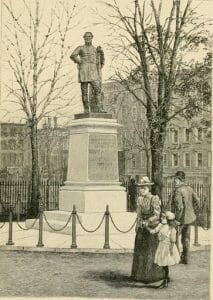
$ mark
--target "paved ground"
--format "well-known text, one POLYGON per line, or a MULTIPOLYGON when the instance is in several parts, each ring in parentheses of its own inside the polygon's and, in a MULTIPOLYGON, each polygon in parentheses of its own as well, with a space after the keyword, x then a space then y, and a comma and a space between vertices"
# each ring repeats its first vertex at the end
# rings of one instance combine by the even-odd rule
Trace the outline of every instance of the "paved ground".
MULTIPOLYGON (((16 246, 25 248, 26 249, 30 247, 36 247, 38 240, 38 230, 32 229, 28 230, 24 230, 18 227, 17 223, 15 221, 13 224, 13 242, 16 244, 13 246, 8 246, 11 248, 16 246)), ((100 230, 94 233, 88 233, 84 232, 80 234, 77 231, 77 244, 79 249, 103 249, 104 243, 104 232, 100 230)), ((44 250, 48 248, 57 249, 70 249, 71 243, 71 234, 64 234, 53 232, 44 231, 43 236, 44 250)), ((118 232, 110 233, 110 237, 109 241, 111 250, 116 249, 122 251, 128 250, 132 251, 134 246, 135 232, 134 228, 128 233, 120 233, 118 232)), ((193 246, 194 240, 194 228, 192 225, 191 232, 191 251, 202 249, 207 245, 210 245, 210 238, 211 234, 210 230, 204 230, 199 227, 199 232, 198 239, 201 247, 193 246)), ((0 249, 4 248, 8 240, 8 223, 6 223, 3 228, 0 229, 0 249)), ((129 224, 124 224, 121 228, 125 229, 130 227, 129 224)), ((20 223, 23 228, 25 228, 25 222, 20 223)))
POLYGON ((85 297, 108 298, 164 299, 174 299, 178 300, 187 299, 187 300, 194 299, 205 300, 209 299, 208 293, 209 277, 209 251, 200 251, 192 252, 190 265, 178 265, 170 268, 172 281, 167 289, 160 290, 137 283, 131 282, 129 278, 132 261, 132 254, 128 253, 124 254, 94 254, 66 253, 38 253, 32 252, 0 251, 0 294, 2 298, 15 296, 54 297, 85 297))

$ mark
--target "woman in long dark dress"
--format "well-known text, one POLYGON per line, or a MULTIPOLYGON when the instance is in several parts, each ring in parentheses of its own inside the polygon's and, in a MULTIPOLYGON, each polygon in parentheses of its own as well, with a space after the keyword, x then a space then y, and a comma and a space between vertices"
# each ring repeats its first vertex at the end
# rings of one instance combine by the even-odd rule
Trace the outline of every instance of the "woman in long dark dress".
POLYGON ((161 267, 154 263, 155 253, 159 242, 157 234, 151 234, 145 226, 147 223, 150 228, 154 229, 160 222, 161 204, 159 197, 156 195, 151 195, 150 188, 153 183, 151 183, 148 177, 143 177, 140 184, 140 195, 137 201, 137 217, 136 234, 133 261, 131 277, 133 280, 142 282, 146 284, 156 282, 164 279, 165 277, 164 271, 163 267, 161 267))

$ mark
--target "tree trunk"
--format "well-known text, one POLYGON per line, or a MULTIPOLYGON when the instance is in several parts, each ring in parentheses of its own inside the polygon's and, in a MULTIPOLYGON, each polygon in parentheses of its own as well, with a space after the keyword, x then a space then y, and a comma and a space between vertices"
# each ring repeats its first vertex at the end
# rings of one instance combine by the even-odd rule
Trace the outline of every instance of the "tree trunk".
POLYGON ((31 149, 32 157, 32 161, 31 180, 31 199, 30 203, 29 212, 30 217, 35 217, 38 215, 39 209, 39 204, 40 188, 39 190, 40 184, 39 172, 38 159, 38 152, 37 133, 37 123, 36 121, 32 121, 30 128, 31 149))
POLYGON ((156 151, 155 149, 151 151, 152 155, 152 166, 151 171, 152 169, 152 175, 151 177, 154 184, 152 191, 155 195, 156 194, 162 199, 163 181, 163 148, 159 146, 159 150, 157 149, 156 151), (160 150, 161 148, 161 152, 160 150))
POLYGON ((159 128, 154 127, 151 131, 150 138, 151 149, 152 167, 151 165, 152 174, 151 178, 154 183, 152 191, 155 195, 156 193, 162 200, 163 186, 163 156, 164 146, 166 134, 166 126, 165 124, 158 127, 159 128))
POLYGON ((149 150, 147 150, 146 152, 145 150, 146 156, 146 174, 150 179, 151 177, 151 153, 150 155, 149 150))

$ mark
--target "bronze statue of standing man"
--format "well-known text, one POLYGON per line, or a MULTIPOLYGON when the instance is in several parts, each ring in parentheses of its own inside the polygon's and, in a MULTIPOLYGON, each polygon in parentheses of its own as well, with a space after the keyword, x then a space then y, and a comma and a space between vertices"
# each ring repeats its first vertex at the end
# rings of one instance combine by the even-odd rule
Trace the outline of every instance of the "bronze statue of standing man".
POLYGON ((76 48, 73 52, 70 57, 78 66, 79 72, 79 81, 81 84, 81 88, 82 100, 84 108, 84 112, 87 113, 90 111, 93 112, 103 112, 102 104, 101 77, 101 70, 104 64, 104 53, 101 47, 99 45, 97 48, 92 45, 93 34, 90 32, 86 32, 83 37, 85 42, 85 44, 76 48), (90 85, 92 89, 92 97, 89 97, 89 87, 90 85), (91 102, 90 104, 89 98, 90 98, 91 102))

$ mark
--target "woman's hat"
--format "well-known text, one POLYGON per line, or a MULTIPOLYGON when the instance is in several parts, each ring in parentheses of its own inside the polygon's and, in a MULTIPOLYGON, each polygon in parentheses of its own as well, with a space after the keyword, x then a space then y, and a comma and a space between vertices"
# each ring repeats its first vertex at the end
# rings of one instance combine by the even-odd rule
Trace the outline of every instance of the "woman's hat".
POLYGON ((169 220, 175 220, 175 214, 170 211, 166 211, 165 214, 166 218, 169 220))
POLYGON ((141 183, 136 184, 139 186, 149 186, 154 184, 154 183, 150 181, 150 179, 146 176, 144 176, 144 178, 143 176, 140 182, 141 183))

